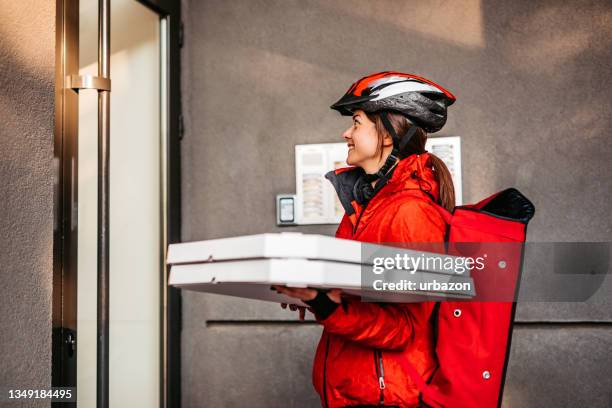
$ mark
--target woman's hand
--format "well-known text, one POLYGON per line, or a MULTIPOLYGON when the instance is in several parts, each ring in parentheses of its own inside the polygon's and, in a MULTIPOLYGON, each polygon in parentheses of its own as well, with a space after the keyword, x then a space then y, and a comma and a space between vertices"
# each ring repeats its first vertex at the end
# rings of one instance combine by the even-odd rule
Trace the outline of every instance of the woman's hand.
POLYGON ((292 297, 297 298, 303 301, 308 301, 314 299, 317 295, 317 290, 309 288, 291 288, 286 286, 278 285, 271 285, 277 292, 282 293, 288 296, 292 297))
MULTIPOLYGON (((272 289, 291 297, 299 299, 305 302, 306 301, 312 300, 317 296, 318 292, 316 289, 306 288, 292 288, 281 285, 272 285, 272 289)), ((342 291, 339 289, 332 289, 325 294, 334 302, 340 304, 341 302, 341 295, 342 291)), ((291 311, 299 310, 299 319, 304 321, 306 307, 290 304, 289 307, 291 311)), ((287 303, 281 303, 281 306, 284 310, 287 306, 287 303)), ((314 313, 313 309, 309 307, 308 310, 314 313)))
MULTIPOLYGON (((283 293, 291 297, 297 298, 303 301, 311 300, 315 298, 318 292, 314 289, 304 288, 290 288, 285 286, 279 285, 272 285, 271 289, 275 290, 279 293, 283 293)), ((305 318, 305 313, 306 307, 302 306, 298 306, 294 304, 289 305, 290 310, 294 311, 299 310, 299 320, 303 321, 305 318)), ((288 305, 287 303, 281 303, 281 308, 286 309, 288 305)), ((307 308, 312 312, 314 311, 310 308, 307 308)))
MULTIPOLYGON (((307 301, 312 300, 317 296, 318 292, 316 289, 306 288, 291 288, 286 286, 280 285, 272 285, 272 287, 279 292, 287 295, 288 296, 297 298, 303 301, 307 301)), ((334 302, 340 304, 342 291, 341 289, 332 289, 325 293, 334 302)))
MULTIPOLYGON (((303 321, 304 319, 305 321, 305 315, 306 307, 302 306, 298 306, 294 304, 281 303, 281 308, 286 309, 288 305, 290 309, 290 310, 294 311, 299 310, 299 320, 303 321)), ((309 306, 308 310, 313 313, 314 313, 312 309, 309 306)))
MULTIPOLYGON (((304 302, 314 299, 318 294, 318 290, 314 289, 306 288, 290 288, 286 286, 282 285, 272 285, 271 288, 275 290, 279 293, 282 293, 288 296, 293 297, 299 299, 304 302)), ((342 303, 342 289, 332 289, 326 293, 329 298, 335 303, 342 303)), ((287 303, 280 303, 283 309, 287 307, 287 303)), ((297 308, 303 308, 303 306, 291 305, 297 308)), ((290 310, 296 310, 295 308, 290 310)), ((308 308, 311 312, 310 308, 308 308)))

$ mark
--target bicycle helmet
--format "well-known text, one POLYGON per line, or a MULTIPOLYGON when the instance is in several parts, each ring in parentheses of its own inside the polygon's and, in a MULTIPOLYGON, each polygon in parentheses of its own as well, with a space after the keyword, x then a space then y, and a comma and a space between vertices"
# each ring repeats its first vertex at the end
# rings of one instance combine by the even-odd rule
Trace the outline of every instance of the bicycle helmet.
POLYGON ((379 178, 385 178, 384 182, 378 184, 384 185, 399 156, 399 152, 407 145, 419 127, 430 133, 438 132, 446 123, 447 115, 447 107, 453 104, 456 99, 452 93, 432 81, 416 75, 391 71, 386 71, 366 76, 354 83, 340 100, 333 104, 331 108, 346 116, 351 116, 354 110, 359 109, 369 113, 380 111, 380 116, 386 129, 393 139, 393 149, 385 163, 376 174, 365 174, 362 185, 370 182, 379 178), (386 111, 394 111, 405 115, 413 125, 401 137, 397 135, 387 115, 386 111))
POLYGON ((385 110, 395 111, 404 114, 413 124, 422 128, 429 133, 437 132, 445 125, 447 117, 447 107, 453 104, 456 99, 453 94, 432 81, 416 75, 389 71, 368 75, 354 83, 342 98, 330 107, 345 115, 351 116, 354 110, 361 109, 368 113, 385 110))

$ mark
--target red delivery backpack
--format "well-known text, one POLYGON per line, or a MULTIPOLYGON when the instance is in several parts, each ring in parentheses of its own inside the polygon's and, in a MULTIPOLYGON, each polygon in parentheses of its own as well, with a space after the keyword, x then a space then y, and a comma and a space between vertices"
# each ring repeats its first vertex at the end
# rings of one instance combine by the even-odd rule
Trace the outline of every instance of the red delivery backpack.
POLYGON ((475 298, 464 301, 438 301, 434 310, 434 326, 436 334, 436 352, 438 367, 427 383, 407 360, 400 361, 420 390, 422 402, 431 407, 440 408, 493 408, 501 406, 504 383, 508 361, 515 312, 522 266, 526 228, 535 211, 534 205, 516 189, 510 187, 475 204, 456 207, 452 213, 435 203, 436 207, 447 223, 447 254, 474 257, 483 256, 486 260, 484 268, 480 270, 472 269, 471 274, 476 294, 475 298))

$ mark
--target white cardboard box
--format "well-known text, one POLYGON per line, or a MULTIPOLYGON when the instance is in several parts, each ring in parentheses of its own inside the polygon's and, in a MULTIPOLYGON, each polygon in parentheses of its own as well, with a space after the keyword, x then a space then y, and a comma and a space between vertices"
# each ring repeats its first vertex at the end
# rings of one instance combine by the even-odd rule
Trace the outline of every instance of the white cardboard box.
MULTIPOLYGON (((474 294, 473 289, 466 291, 442 292, 426 291, 394 292, 365 289, 362 284, 362 272, 369 273, 371 266, 362 254, 376 254, 376 256, 389 256, 406 253, 415 256, 422 252, 366 243, 320 235, 295 233, 275 233, 244 236, 169 245, 167 263, 171 265, 169 285, 184 289, 278 302, 297 303, 296 299, 287 297, 270 290, 270 285, 278 284, 296 287, 308 287, 325 289, 340 288, 347 294, 366 297, 370 300, 385 301, 401 301, 438 300, 445 298, 471 298, 474 294)), ((435 280, 439 282, 469 282, 472 289, 473 283, 468 271, 460 276, 441 270, 420 270, 408 276, 406 270, 395 270, 386 272, 399 280, 403 275, 415 282, 435 280)), ((449 256, 429 253, 430 257, 449 256)))

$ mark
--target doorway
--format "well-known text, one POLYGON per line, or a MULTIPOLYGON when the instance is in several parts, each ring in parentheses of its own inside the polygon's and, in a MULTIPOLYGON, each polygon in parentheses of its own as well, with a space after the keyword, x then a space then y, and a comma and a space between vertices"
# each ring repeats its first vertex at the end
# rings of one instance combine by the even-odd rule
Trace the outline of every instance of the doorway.
POLYGON ((57 233, 54 240, 53 386, 76 387, 77 406, 180 406, 180 352, 178 348, 180 332, 180 293, 167 288, 167 271, 164 261, 167 244, 180 238, 179 139, 180 124, 178 74, 180 24, 178 20, 180 2, 120 0, 58 0, 58 26, 56 123, 55 155, 57 164, 56 205, 57 233), (102 192, 100 151, 108 150, 107 191, 102 192), (106 76, 99 73, 104 60, 111 67, 106 76), (107 224, 101 224, 100 218, 105 211, 107 224), (110 98, 109 104, 100 103, 101 98, 110 98), (110 41, 104 44, 104 28, 110 41))

